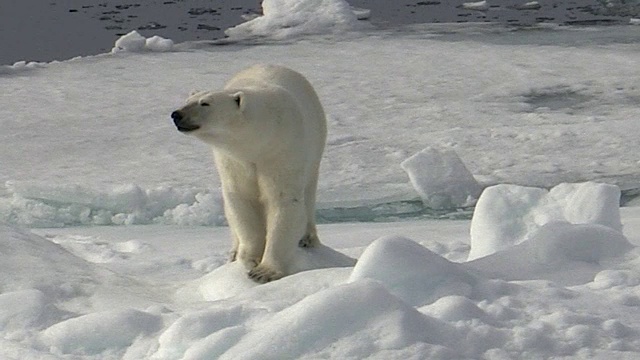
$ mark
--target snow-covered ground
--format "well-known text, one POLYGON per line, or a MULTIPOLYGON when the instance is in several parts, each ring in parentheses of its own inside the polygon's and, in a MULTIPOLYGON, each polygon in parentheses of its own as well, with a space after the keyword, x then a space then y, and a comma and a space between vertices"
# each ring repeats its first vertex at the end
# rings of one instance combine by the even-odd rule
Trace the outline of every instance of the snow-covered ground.
POLYGON ((114 53, 47 64, 21 63, 0 68, 0 229, 0 358, 15 359, 508 359, 565 358, 635 359, 640 353, 640 202, 633 200, 618 210, 620 189, 636 188, 640 182, 640 73, 640 61, 639 28, 545 28, 514 31, 490 25, 444 25, 377 32, 358 22, 341 1, 323 1, 307 7, 301 0, 289 19, 279 7, 231 32, 236 42, 248 37, 253 45, 172 44, 159 38, 143 41, 133 35, 119 42, 114 53), (168 116, 193 89, 217 89, 235 72, 258 61, 287 65, 305 74, 317 89, 329 117, 329 138, 320 174, 319 206, 335 218, 349 209, 411 206, 417 198, 458 207, 478 202, 471 220, 400 220, 384 216, 374 223, 324 224, 319 229, 323 247, 298 252, 295 274, 265 285, 253 284, 236 264, 226 264, 229 243, 216 176, 207 147, 175 130, 168 116))

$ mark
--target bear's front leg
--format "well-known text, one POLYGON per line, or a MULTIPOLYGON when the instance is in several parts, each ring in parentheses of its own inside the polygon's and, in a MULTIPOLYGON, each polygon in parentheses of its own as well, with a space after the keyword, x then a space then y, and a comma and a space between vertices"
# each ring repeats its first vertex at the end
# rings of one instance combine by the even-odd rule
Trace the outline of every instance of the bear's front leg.
POLYGON ((306 227, 306 216, 304 203, 300 197, 283 195, 281 198, 267 204, 267 226, 266 245, 261 263, 249 272, 249 277, 257 282, 264 283, 279 279, 289 274, 291 265, 294 261, 295 252, 299 245, 300 240, 305 233, 306 227))
POLYGON ((261 262, 265 247, 266 231, 265 233, 264 217, 261 210, 261 206, 258 201, 244 199, 233 194, 223 194, 225 202, 225 214, 230 227, 234 244, 231 253, 231 261, 240 260, 247 269, 251 269, 255 267, 261 262))
POLYGON ((264 211, 259 199, 259 194, 254 164, 240 161, 225 154, 214 151, 216 164, 222 185, 225 215, 230 229, 233 245, 230 256, 231 261, 240 260, 247 269, 251 269, 260 263, 265 246, 266 238, 266 230, 264 211))

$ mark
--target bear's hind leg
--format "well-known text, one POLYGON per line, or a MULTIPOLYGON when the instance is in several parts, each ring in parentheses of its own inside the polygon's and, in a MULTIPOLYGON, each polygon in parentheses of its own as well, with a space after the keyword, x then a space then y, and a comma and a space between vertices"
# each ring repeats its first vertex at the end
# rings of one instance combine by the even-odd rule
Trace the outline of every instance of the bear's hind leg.
POLYGON ((298 246, 304 248, 311 248, 320 245, 320 242, 314 227, 314 229, 312 230, 308 230, 304 237, 300 240, 298 246))
POLYGON ((316 165, 314 175, 306 186, 305 191, 305 208, 307 220, 306 233, 299 242, 299 247, 308 248, 320 246, 320 241, 317 232, 315 220, 315 207, 317 184, 317 177, 318 169, 316 165))
POLYGON ((233 244, 232 249, 229 251, 228 262, 233 262, 237 260, 238 254, 239 241, 237 236, 233 230, 232 228, 231 231, 231 236, 233 244))

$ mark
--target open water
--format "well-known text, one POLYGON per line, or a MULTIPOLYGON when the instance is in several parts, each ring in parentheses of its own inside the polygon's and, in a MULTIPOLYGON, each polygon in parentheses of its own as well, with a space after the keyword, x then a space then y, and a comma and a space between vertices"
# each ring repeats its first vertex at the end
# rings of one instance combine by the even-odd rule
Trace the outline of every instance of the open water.
MULTIPOLYGON (((63 60, 78 56, 108 52, 118 37, 132 30, 136 30, 145 36, 159 35, 177 42, 193 40, 211 40, 223 38, 225 29, 243 22, 242 15, 261 12, 260 0, 0 0, 0 65, 23 60, 32 61, 63 60)), ((466 0, 348 0, 353 6, 372 10, 370 20, 378 28, 391 28, 420 23, 496 22, 509 26, 529 26, 539 23, 553 23, 565 25, 600 25, 629 23, 629 18, 637 15, 639 6, 605 7, 601 0, 538 0, 539 7, 525 10, 517 8, 529 1, 489 0, 490 8, 486 11, 466 10, 462 5, 466 0)))

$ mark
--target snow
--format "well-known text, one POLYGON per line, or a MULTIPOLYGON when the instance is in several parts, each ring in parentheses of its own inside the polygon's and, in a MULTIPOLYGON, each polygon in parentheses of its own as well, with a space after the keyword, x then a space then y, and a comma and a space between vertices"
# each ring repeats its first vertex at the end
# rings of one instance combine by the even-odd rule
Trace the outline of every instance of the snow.
MULTIPOLYGON (((119 42, 130 51, 44 64, 22 63, 0 69, 0 145, 0 312, 0 359, 381 359, 636 358, 640 352, 640 275, 640 210, 636 199, 619 209, 620 193, 638 186, 638 72, 640 47, 623 36, 637 33, 638 27, 531 29, 526 33, 492 27, 446 25, 340 35, 328 21, 315 30, 324 35, 280 43, 217 47, 206 43, 177 44, 168 52, 148 51, 149 43, 162 42, 131 36, 119 42), (174 130, 168 115, 194 89, 218 88, 234 71, 264 59, 301 70, 315 86, 328 113, 330 133, 320 175, 319 200, 321 211, 338 216, 350 208, 375 210, 380 206, 405 206, 441 184, 460 185, 473 178, 468 189, 483 188, 470 220, 397 219, 383 216, 374 223, 321 224, 318 228, 324 247, 297 250, 294 274, 262 286, 252 282, 239 264, 226 263, 230 243, 209 149, 174 130)), ((342 2, 299 2, 289 5, 308 6, 315 16, 337 9, 336 21, 349 17, 342 2)), ((304 21, 287 30, 301 35, 309 29, 304 21)), ((266 2, 264 21, 269 21, 269 5, 280 15, 276 2, 266 2)), ((263 29, 282 36, 274 22, 263 29)), ((447 197, 460 192, 446 188, 447 197)))
POLYGON ((499 252, 473 260, 468 263, 471 267, 483 273, 490 278, 496 277, 504 280, 525 280, 533 278, 555 281, 563 285, 573 285, 588 281, 601 269, 600 264, 608 259, 622 256, 632 247, 624 235, 604 226, 589 224, 571 224, 560 222, 552 222, 545 225, 533 234, 529 240, 499 252))
POLYGON ((471 223, 471 248, 468 261, 489 255, 525 241, 540 228, 551 222, 566 222, 572 224, 599 224, 620 232, 622 229, 618 207, 620 202, 620 189, 613 185, 588 182, 576 184, 561 183, 548 191, 544 189, 503 184, 490 187, 484 190, 477 203, 471 223))
POLYGON ((88 355, 102 353, 109 349, 119 349, 131 345, 139 335, 152 333, 158 331, 162 325, 161 317, 147 312, 129 309, 97 312, 73 318, 56 324, 42 331, 42 340, 46 346, 50 347, 54 353, 66 354, 73 353, 83 353, 88 355))
POLYGON ((473 276, 460 269, 459 265, 453 263, 409 239, 400 237, 383 237, 375 241, 367 247, 359 259, 349 279, 350 282, 356 282, 363 279, 373 279, 383 284, 392 293, 409 304, 416 306, 426 305, 445 295, 460 293, 460 295, 470 295, 472 286, 477 281, 473 276))

